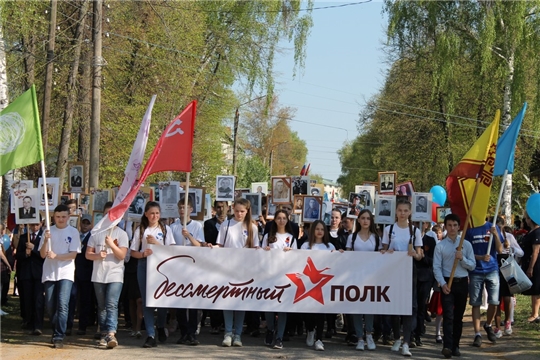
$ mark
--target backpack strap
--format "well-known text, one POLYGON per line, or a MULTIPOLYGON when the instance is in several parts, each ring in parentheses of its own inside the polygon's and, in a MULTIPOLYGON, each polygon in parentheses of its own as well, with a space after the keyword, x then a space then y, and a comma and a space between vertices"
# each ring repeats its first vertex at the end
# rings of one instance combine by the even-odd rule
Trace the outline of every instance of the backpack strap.
POLYGON ((230 225, 230 219, 228 219, 227 227, 225 235, 223 242, 223 247, 225 247, 225 245, 227 238, 228 233, 230 225))
POLYGON ((357 232, 356 232, 352 234, 352 243, 351 250, 354 251, 354 246, 357 236, 357 232))
POLYGON ((390 225, 390 227, 388 235, 389 239, 387 240, 389 241, 388 245, 388 249, 390 248, 391 240, 391 238, 394 226, 394 223, 390 225))
POLYGON ((374 235, 375 237, 375 250, 376 252, 379 251, 380 241, 379 235, 375 233, 374 235))

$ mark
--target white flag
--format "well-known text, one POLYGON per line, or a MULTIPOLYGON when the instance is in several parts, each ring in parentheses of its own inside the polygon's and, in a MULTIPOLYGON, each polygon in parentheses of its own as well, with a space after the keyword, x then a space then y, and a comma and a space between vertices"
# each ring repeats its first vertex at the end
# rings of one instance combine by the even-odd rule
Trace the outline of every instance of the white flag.
MULTIPOLYGON (((123 201, 126 196, 137 183, 138 175, 143 162, 149 134, 151 119, 151 115, 156 97, 154 94, 153 96, 142 121, 140 129, 133 147, 129 161, 125 171, 125 176, 122 184, 113 203, 113 208, 123 201)), ((102 218, 99 223, 95 225, 91 232, 95 234, 102 232, 115 226, 119 223, 122 217, 119 217, 112 219, 107 215, 102 218)))

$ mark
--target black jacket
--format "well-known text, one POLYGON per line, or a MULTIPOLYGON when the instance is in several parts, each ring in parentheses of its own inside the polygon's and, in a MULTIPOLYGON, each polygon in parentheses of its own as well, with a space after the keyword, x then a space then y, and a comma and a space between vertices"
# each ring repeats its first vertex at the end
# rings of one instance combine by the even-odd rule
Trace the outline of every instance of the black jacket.
POLYGON ((31 236, 31 234, 24 234, 20 235, 16 256, 17 262, 16 266, 17 280, 37 280, 41 281, 42 276, 44 259, 41 256, 38 250, 42 235, 42 230, 40 230, 36 236, 34 248, 32 250, 30 256, 26 257, 26 244, 31 236))
POLYGON ((85 255, 89 239, 91 235, 89 231, 81 242, 81 253, 77 254, 75 261, 75 279, 78 281, 91 281, 91 279, 93 268, 93 261, 86 259, 85 255))

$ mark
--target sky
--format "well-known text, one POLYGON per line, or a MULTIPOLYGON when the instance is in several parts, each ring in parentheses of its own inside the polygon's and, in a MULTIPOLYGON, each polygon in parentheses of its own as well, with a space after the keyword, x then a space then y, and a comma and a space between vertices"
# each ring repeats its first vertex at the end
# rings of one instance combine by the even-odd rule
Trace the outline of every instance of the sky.
MULTIPOLYGON (((307 162, 311 163, 310 174, 319 174, 325 179, 336 181, 342 172, 337 151, 358 136, 357 125, 359 114, 365 103, 382 88, 387 68, 383 46, 385 40, 386 16, 382 15, 383 1, 374 2, 336 8, 313 10, 312 15, 314 24, 307 42, 307 53, 304 69, 293 80, 293 68, 294 64, 292 44, 282 43, 289 51, 276 58, 275 69, 276 93, 282 106, 296 108, 294 119, 289 122, 290 127, 305 141, 308 149, 307 162)), ((333 2, 315 1, 314 8, 358 2, 352 0, 348 2, 337 1, 333 2)))

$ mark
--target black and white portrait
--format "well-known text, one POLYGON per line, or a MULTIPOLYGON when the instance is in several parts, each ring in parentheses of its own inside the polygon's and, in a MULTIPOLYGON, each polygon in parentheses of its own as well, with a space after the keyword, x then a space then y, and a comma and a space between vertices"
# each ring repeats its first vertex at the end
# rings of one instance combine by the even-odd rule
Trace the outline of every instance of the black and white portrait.
POLYGON ((292 177, 292 181, 293 185, 292 189, 293 195, 308 195, 309 181, 310 180, 309 176, 294 176, 296 177, 292 177))
POLYGON ((432 217, 431 209, 432 207, 431 202, 432 204, 432 193, 416 193, 416 192, 412 194, 412 210, 411 219, 414 221, 425 221, 430 222, 432 217))
POLYGON ((145 200, 143 196, 139 195, 135 197, 128 210, 128 214, 133 215, 142 215, 144 212, 145 200))
POLYGON ((294 199, 293 206, 294 213, 297 213, 302 214, 303 210, 303 202, 304 196, 302 195, 294 195, 294 199))
POLYGON ((272 198, 271 196, 267 196, 266 213, 266 218, 269 219, 274 219, 275 213, 277 210, 277 206, 274 202, 273 204, 272 198))
POLYGON ((367 209, 373 212, 375 195, 375 186, 371 185, 356 185, 355 188, 355 193, 359 195, 360 201, 361 206, 362 204, 363 209, 367 209))
POLYGON ((263 197, 264 196, 268 193, 268 183, 266 182, 254 182, 252 183, 251 184, 251 192, 254 193, 261 193, 263 197))
POLYGON ((321 218, 323 198, 319 196, 305 196, 304 199, 303 222, 312 222, 321 218))
POLYGON ((378 195, 376 199, 375 218, 375 222, 379 224, 393 224, 395 221, 395 207, 396 197, 392 195, 378 195))
POLYGON ((31 189, 27 189, 23 197, 15 197, 15 205, 17 210, 15 214, 16 216, 16 224, 31 224, 39 222, 39 212, 37 204, 38 194, 38 189, 33 188, 31 189))
POLYGON ((108 190, 97 190, 96 192, 95 190, 91 196, 92 198, 92 210, 95 211, 100 211, 102 212, 104 208, 106 202, 108 202, 110 197, 110 191, 108 190))
POLYGON ((217 176, 216 181, 216 201, 234 201, 235 176, 217 176))
POLYGON ((291 177, 272 177, 272 198, 274 203, 287 203, 291 202, 291 177))
POLYGON ((48 205, 50 209, 54 209, 58 204, 60 196, 59 191, 59 178, 46 178, 47 185, 47 189, 44 191, 43 183, 43 179, 41 176, 38 181, 39 197, 40 201, 39 202, 39 210, 45 210, 45 198, 47 199, 48 205))
POLYGON ((395 186, 397 177, 397 173, 395 172, 380 172, 378 173, 379 177, 379 194, 395 194, 395 186))
POLYGON ((251 207, 251 214, 253 219, 258 219, 259 216, 262 215, 262 197, 261 193, 243 193, 241 198, 244 198, 250 201, 251 207))
MULTIPOLYGON (((193 217, 197 216, 196 201, 196 197, 197 197, 195 189, 190 188, 189 191, 188 196, 191 201, 193 205, 193 211, 188 216, 193 217)), ((185 196, 185 190, 181 190, 180 193, 180 197, 179 201, 181 201, 181 204, 184 204, 185 196)))
POLYGON ((179 200, 179 192, 180 186, 179 182, 168 182, 159 184, 160 192, 160 200, 159 200, 161 211, 161 218, 176 218, 178 215, 178 209, 177 205, 179 200))
POLYGON ((69 182, 70 192, 77 193, 78 193, 82 192, 83 182, 83 175, 84 177, 83 170, 84 168, 83 165, 74 164, 70 169, 70 173, 69 182))

